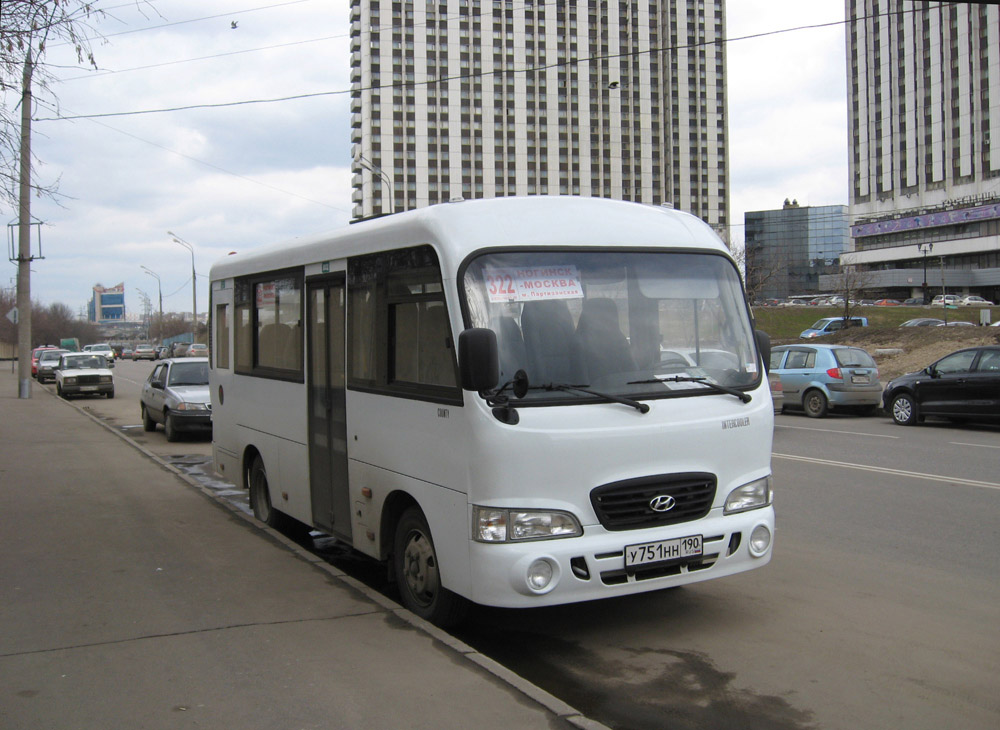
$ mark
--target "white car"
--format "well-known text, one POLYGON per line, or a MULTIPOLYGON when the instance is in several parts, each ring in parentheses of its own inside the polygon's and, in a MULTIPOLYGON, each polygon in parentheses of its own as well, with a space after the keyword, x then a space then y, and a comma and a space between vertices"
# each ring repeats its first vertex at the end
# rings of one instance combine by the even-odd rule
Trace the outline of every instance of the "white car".
POLYGON ((55 373, 56 386, 58 395, 64 398, 75 395, 104 395, 109 399, 114 398, 115 391, 112 371, 107 366, 105 356, 92 352, 87 352, 63 354, 55 373))
POLYGON ((959 304, 963 306, 987 306, 991 307, 994 306, 993 302, 987 300, 982 297, 974 295, 964 297, 960 300, 959 304))
POLYGON ((940 306, 944 305, 953 306, 957 306, 960 302, 962 298, 957 295, 936 295, 931 302, 932 306, 940 306))
POLYGON ((92 354, 99 354, 105 357, 109 368, 113 368, 114 366, 115 358, 113 350, 109 344, 103 343, 86 346, 85 351, 92 354))

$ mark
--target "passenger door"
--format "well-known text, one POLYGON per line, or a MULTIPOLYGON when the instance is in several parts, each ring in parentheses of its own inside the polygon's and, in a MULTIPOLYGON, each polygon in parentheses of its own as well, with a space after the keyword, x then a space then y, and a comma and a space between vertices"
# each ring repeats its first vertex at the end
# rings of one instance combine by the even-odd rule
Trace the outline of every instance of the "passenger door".
POLYGON ((786 351, 786 356, 782 367, 779 371, 786 404, 792 404, 801 405, 803 392, 811 381, 811 371, 815 365, 816 353, 815 348, 797 347, 786 351))
POLYGON ((968 407, 970 372, 977 353, 973 350, 956 352, 935 363, 933 376, 920 380, 916 385, 916 396, 919 403, 922 415, 961 415, 968 407))
POLYGON ((345 278, 342 273, 307 282, 307 313, 308 355, 307 366, 309 469, 313 521, 319 527, 348 542, 352 541, 350 505, 348 485, 345 358, 345 278))
POLYGON ((981 351, 974 369, 969 376, 967 401, 970 414, 976 417, 984 417, 994 420, 1000 417, 1000 349, 990 349, 981 351))

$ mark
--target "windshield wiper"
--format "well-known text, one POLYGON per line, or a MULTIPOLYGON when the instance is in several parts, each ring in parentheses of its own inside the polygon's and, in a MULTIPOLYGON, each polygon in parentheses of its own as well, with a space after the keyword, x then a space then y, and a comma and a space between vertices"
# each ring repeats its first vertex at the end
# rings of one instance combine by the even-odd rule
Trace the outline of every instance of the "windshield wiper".
POLYGON ((630 406, 644 414, 650 410, 649 405, 638 401, 620 396, 604 393, 588 389, 586 385, 575 385, 555 383, 550 383, 537 386, 531 386, 531 389, 545 390, 548 391, 556 390, 566 392, 579 392, 598 397, 610 402, 615 402, 630 406))
POLYGON ((672 377, 657 378, 628 382, 629 385, 638 384, 648 384, 668 382, 689 382, 701 384, 721 393, 734 395, 745 403, 749 403, 753 398, 747 392, 721 385, 704 377, 684 376, 670 376, 672 377))

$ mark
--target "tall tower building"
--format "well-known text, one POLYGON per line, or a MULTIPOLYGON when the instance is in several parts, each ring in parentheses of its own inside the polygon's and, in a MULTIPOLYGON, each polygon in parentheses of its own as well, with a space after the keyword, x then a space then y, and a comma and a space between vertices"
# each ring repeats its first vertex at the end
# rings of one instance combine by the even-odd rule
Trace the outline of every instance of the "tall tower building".
POLYGON ((902 0, 846 0, 850 162, 850 209, 853 250, 841 260, 869 271, 869 288, 891 296, 916 296, 940 293, 942 285, 950 292, 1000 296, 1000 8, 996 5, 902 0))
POLYGON ((669 203, 700 216, 727 238, 729 193, 724 0, 351 0, 353 202, 355 218, 415 208, 452 199, 544 194, 606 197, 654 204, 669 203))

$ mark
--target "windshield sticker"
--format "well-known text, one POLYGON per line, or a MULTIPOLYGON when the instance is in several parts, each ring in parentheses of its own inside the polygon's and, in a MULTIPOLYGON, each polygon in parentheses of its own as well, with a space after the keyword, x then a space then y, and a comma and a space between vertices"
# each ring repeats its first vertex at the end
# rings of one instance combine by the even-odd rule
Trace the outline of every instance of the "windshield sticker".
POLYGON ((490 303, 521 302, 551 299, 578 299, 584 296, 578 270, 575 265, 560 266, 503 268, 484 268, 484 274, 490 303))

